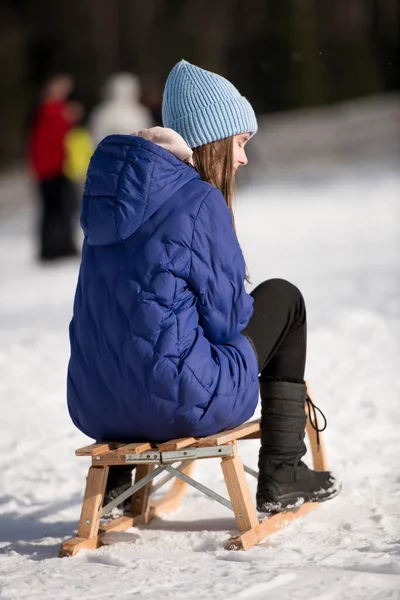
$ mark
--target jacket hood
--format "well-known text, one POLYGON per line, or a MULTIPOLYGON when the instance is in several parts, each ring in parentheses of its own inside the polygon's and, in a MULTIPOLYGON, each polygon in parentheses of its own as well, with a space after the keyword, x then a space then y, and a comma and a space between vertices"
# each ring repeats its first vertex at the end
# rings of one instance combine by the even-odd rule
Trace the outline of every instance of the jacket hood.
POLYGON ((88 243, 95 246, 111 245, 122 242, 128 238, 188 182, 201 176, 193 167, 179 159, 171 152, 147 139, 129 135, 110 135, 99 144, 90 162, 86 180, 82 204, 81 225, 88 243))

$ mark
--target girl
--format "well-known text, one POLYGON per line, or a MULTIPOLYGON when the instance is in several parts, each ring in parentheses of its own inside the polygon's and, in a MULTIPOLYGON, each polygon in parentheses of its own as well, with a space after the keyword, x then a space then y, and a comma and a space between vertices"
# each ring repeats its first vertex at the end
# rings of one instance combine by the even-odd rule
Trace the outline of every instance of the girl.
MULTIPOLYGON (((85 236, 81 267, 70 329, 71 353, 68 376, 68 401, 71 418, 79 429, 94 439, 123 441, 148 440, 156 442, 187 436, 207 436, 239 425, 251 417, 256 409, 260 379, 262 406, 262 444, 260 452, 257 504, 259 511, 283 510, 303 497, 305 501, 326 501, 338 492, 330 472, 315 473, 300 460, 307 450, 304 443, 306 389, 304 379, 306 344, 306 318, 304 301, 299 291, 285 280, 265 281, 249 296, 244 289, 245 264, 234 230, 232 199, 235 171, 246 164, 245 144, 257 130, 256 116, 250 104, 228 80, 181 60, 172 70, 165 85, 163 104, 164 128, 155 128, 133 135, 111 135, 101 142, 93 155, 86 180, 81 221, 85 236)), ((130 484, 130 469, 115 467, 109 476, 107 501, 130 484)))

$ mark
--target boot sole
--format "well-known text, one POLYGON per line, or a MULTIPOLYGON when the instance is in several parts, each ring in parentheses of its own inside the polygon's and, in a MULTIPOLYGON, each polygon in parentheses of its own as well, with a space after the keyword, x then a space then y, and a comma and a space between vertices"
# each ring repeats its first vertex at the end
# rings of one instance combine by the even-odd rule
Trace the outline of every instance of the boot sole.
POLYGON ((341 492, 341 486, 321 491, 321 493, 306 494, 300 495, 298 493, 294 493, 277 496, 273 499, 266 500, 261 503, 257 502, 257 508, 258 512, 272 514, 270 513, 291 512, 296 512, 304 503, 322 503, 335 497, 341 492))

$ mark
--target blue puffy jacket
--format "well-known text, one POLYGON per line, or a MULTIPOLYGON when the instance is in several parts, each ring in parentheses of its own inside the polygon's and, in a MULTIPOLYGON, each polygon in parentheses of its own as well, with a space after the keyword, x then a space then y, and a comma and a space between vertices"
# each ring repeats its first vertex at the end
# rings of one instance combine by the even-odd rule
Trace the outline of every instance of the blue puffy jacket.
POLYGON ((249 341, 241 332, 247 324, 252 313, 252 299, 244 289, 245 265, 225 200, 218 190, 202 180, 196 170, 156 144, 137 137, 113 134, 99 144, 91 160, 84 191, 81 222, 85 236, 81 266, 70 327, 71 354, 68 372, 68 405, 72 420, 81 431, 95 439, 128 441, 143 440, 158 441, 187 436, 204 436, 239 425, 252 416, 258 400, 258 369, 256 356, 249 341))

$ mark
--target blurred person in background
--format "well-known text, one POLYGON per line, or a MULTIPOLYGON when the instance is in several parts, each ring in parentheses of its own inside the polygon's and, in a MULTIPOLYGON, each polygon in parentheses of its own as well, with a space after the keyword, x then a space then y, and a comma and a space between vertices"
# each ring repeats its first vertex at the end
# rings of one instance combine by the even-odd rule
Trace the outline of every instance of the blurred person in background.
POLYGON ((40 202, 39 231, 39 259, 43 262, 76 255, 77 251, 74 241, 73 228, 74 196, 71 183, 64 173, 64 167, 66 154, 65 147, 65 137, 72 125, 72 117, 68 109, 68 99, 74 87, 73 79, 68 74, 58 74, 48 80, 43 89, 40 101, 34 115, 29 136, 28 155, 31 171, 37 182, 40 202))
MULTIPOLYGON (((264 281, 249 295, 245 290, 246 267, 236 235, 232 205, 235 175, 239 167, 247 165, 245 146, 258 129, 253 107, 227 79, 181 60, 172 70, 166 82, 163 98, 163 128, 157 127, 130 135, 111 135, 100 143, 91 159, 83 201, 81 224, 85 235, 82 260, 70 330, 71 354, 68 372, 68 407, 73 422, 83 432, 94 439, 126 442, 145 440, 160 442, 173 438, 206 436, 240 425, 253 415, 261 392, 262 411, 257 508, 261 512, 284 511, 305 501, 318 502, 333 498, 340 489, 330 472, 314 472, 301 460, 305 453, 306 402, 315 411, 304 381, 306 354, 306 313, 304 300, 297 287, 282 279, 264 281)), ((131 468, 111 466, 105 503, 131 485, 131 468)))
POLYGON ((129 134, 135 131, 151 127, 153 122, 150 110, 140 103, 141 89, 141 85, 139 79, 135 75, 128 73, 120 73, 114 75, 106 82, 103 92, 103 101, 93 109, 89 119, 89 127, 95 146, 106 136, 112 134, 129 134))

